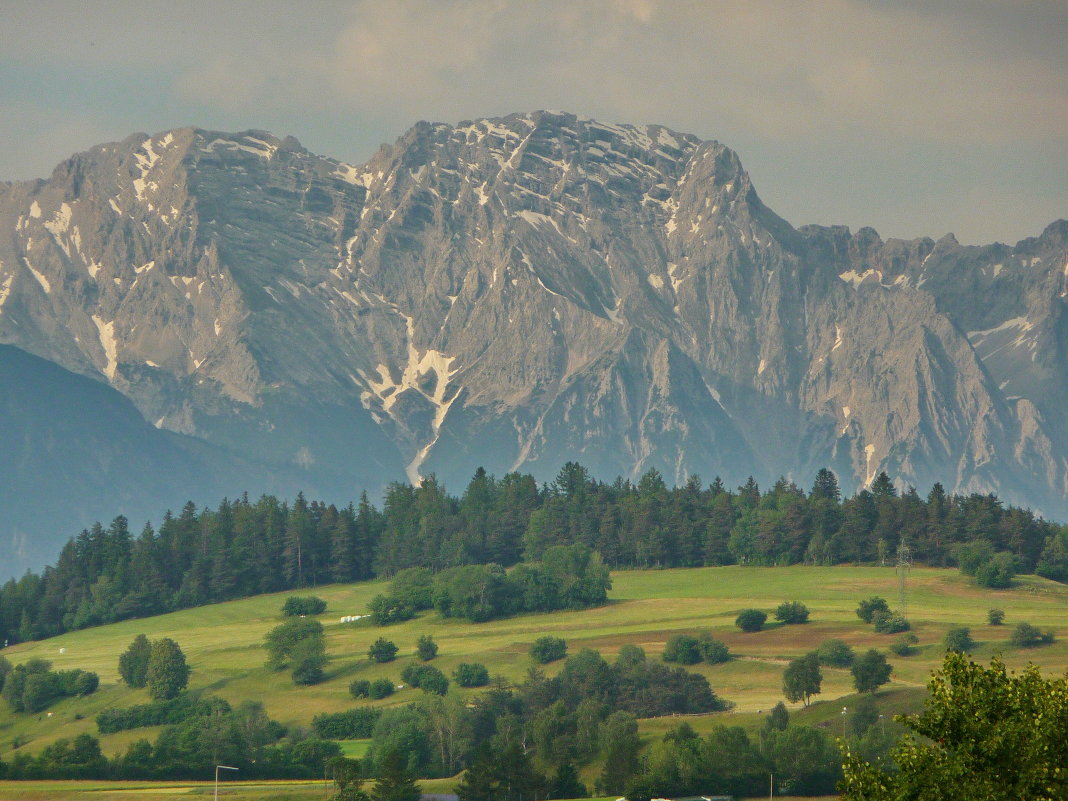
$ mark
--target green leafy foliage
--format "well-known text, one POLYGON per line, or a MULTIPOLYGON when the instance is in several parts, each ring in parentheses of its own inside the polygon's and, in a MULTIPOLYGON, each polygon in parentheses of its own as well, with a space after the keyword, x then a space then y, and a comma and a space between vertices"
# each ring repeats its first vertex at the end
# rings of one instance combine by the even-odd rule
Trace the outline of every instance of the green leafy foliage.
POLYGON ((884 598, 878 596, 874 596, 859 602, 857 610, 857 616, 866 623, 872 623, 874 617, 877 612, 890 613, 889 606, 884 598))
POLYGON ((897 719, 919 737, 907 737, 892 751, 893 771, 870 763, 851 750, 846 751, 841 788, 843 801, 888 801, 908 798, 953 801, 993 801, 1001 799, 1029 799, 1051 801, 1068 797, 1068 777, 1063 766, 1068 765, 1068 678, 1045 679, 1034 664, 1018 675, 1009 673, 997 657, 988 668, 969 661, 964 655, 951 651, 928 685, 929 696, 921 715, 897 719))
POLYGON ((489 672, 485 665, 478 663, 460 663, 455 670, 453 675, 458 686, 467 688, 484 686, 489 683, 489 672))
POLYGON ((818 647, 816 653, 821 665, 843 668, 851 666, 854 660, 854 652, 851 646, 839 639, 829 639, 822 642, 818 647))
POLYGON ((316 596, 290 596, 285 601, 282 608, 282 615, 286 617, 319 615, 325 612, 327 605, 324 600, 316 596))
POLYGON ((379 700, 391 696, 395 691, 395 687, 393 681, 387 678, 383 677, 374 680, 370 682, 368 690, 368 696, 374 700, 379 700))
POLYGON ((58 671, 52 671, 50 662, 36 658, 10 668, 3 675, 3 684, 0 693, 13 712, 23 712, 34 713, 42 711, 63 698, 88 695, 96 691, 99 685, 99 676, 95 673, 78 669, 58 671))
POLYGON ((349 686, 349 692, 352 697, 357 699, 369 697, 370 681, 365 679, 363 680, 358 679, 352 681, 349 686))
POLYGON ((1027 648, 1050 644, 1054 642, 1054 633, 1051 631, 1044 632, 1027 622, 1021 622, 1015 627, 1011 636, 1010 641, 1013 646, 1027 648))
POLYGON ((183 693, 172 699, 166 699, 124 708, 114 708, 105 710, 96 716, 97 729, 103 734, 109 734, 121 731, 152 726, 175 724, 197 716, 204 717, 213 715, 221 711, 227 713, 231 711, 230 705, 223 699, 212 697, 200 699, 191 694, 183 693))
POLYGON ((395 643, 380 637, 371 645, 368 651, 368 656, 371 661, 382 663, 392 662, 396 657, 398 649, 395 643))
POLYGON ((892 634, 907 631, 912 627, 909 622, 902 614, 895 612, 886 612, 878 610, 873 613, 871 621, 876 632, 883 634, 892 634))
POLYGON ((312 725, 317 735, 325 739, 341 740, 370 738, 373 733, 374 727, 381 715, 381 711, 371 707, 359 707, 336 713, 321 713, 313 718, 312 725))
POLYGON ((323 669, 327 660, 326 655, 325 634, 321 623, 310 618, 294 617, 269 631, 265 637, 265 646, 268 652, 267 666, 277 671, 290 666, 294 683, 302 685, 315 684, 323 680, 323 669))
POLYGON ((870 649, 864 654, 856 658, 851 668, 855 687, 858 692, 873 692, 879 687, 888 682, 892 671, 891 665, 887 662, 886 657, 875 649, 870 649))
POLYGON ((782 603, 775 611, 775 619, 785 624, 800 624, 808 622, 809 614, 808 608, 802 603, 794 601, 782 603))
POLYGON ((964 653, 967 653, 974 649, 975 643, 971 636, 969 627, 958 626, 950 629, 946 634, 943 641, 944 646, 946 650, 964 653))
POLYGON ((713 637, 707 632, 702 632, 698 637, 697 647, 703 660, 709 664, 720 664, 731 660, 731 655, 727 645, 721 641, 713 637))
POLYGON ((1004 610, 997 608, 991 608, 988 612, 987 616, 989 625, 994 626, 998 626, 1003 625, 1005 616, 1004 610))
POLYGON ((911 632, 907 632, 888 646, 889 650, 895 655, 905 657, 913 655, 916 651, 915 645, 919 640, 917 636, 911 632))
POLYGON ((767 619, 767 614, 761 610, 753 609, 745 609, 737 617, 734 624, 743 631, 748 632, 757 632, 761 630, 767 619))
POLYGON ((564 639, 548 635, 539 638, 531 645, 529 653, 534 660, 540 664, 546 664, 564 658, 567 652, 567 645, 564 639))
POLYGON ((790 661, 783 673, 783 692, 786 699, 792 702, 802 701, 805 706, 809 705, 812 696, 820 693, 823 676, 820 667, 818 655, 814 652, 790 661))
POLYGON ((665 662, 691 665, 702 661, 702 656, 697 638, 689 635, 677 634, 669 637, 665 645, 662 658, 665 662))
POLYGON ((191 671, 186 662, 185 656, 178 644, 172 639, 165 637, 153 642, 147 668, 147 686, 150 696, 156 700, 173 698, 186 688, 191 671))
POLYGON ((138 634, 129 647, 119 658, 118 669, 120 676, 127 685, 133 688, 142 688, 146 686, 148 664, 151 651, 151 644, 145 634, 138 634))
POLYGON ((416 654, 419 659, 423 661, 431 661, 438 655, 438 646, 434 641, 431 635, 424 634, 418 637, 416 654))

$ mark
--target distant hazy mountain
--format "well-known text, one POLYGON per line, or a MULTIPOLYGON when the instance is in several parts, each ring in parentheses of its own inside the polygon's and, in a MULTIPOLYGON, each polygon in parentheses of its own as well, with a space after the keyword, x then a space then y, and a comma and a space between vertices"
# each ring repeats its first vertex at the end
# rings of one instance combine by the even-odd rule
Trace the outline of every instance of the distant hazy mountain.
MULTIPOLYGON (((832 466, 847 489, 859 488, 884 469, 901 484, 987 492, 1057 517, 1068 517, 1068 323, 1068 221, 1013 246, 962 247, 954 238, 882 241, 872 229, 793 227, 763 205, 732 150, 657 126, 610 125, 559 113, 540 112, 452 125, 420 123, 361 167, 343 164, 262 132, 231 134, 185 129, 98 146, 61 164, 48 181, 0 185, 0 339, 126 395, 155 428, 212 444, 216 458, 243 463, 209 498, 249 488, 258 468, 283 491, 300 486, 346 501, 361 489, 435 472, 458 492, 479 464, 499 474, 515 468, 548 478, 568 459, 580 460, 601 477, 636 476, 653 467, 675 481, 692 472, 733 482, 788 474, 807 484, 819 466, 832 466)), ((43 461, 17 470, 24 489, 13 503, 17 518, 63 480, 43 461)), ((158 509, 172 498, 114 476, 110 494, 158 509)), ((47 432, 55 413, 40 409, 27 431, 47 432)), ((29 537, 68 537, 71 526, 59 531, 23 529, 29 537)), ((83 526, 86 508, 73 505, 70 525, 83 526)), ((143 435, 144 451, 159 447, 143 435)))

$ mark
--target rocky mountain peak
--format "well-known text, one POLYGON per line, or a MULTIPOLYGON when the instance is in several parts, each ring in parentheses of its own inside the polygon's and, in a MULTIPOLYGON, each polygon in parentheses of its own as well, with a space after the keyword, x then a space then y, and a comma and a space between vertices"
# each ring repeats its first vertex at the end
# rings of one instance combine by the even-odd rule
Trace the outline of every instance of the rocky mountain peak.
POLYGON ((0 196, 0 340, 107 384, 127 396, 153 426, 202 439, 277 468, 304 470, 309 484, 355 492, 368 482, 352 476, 353 459, 364 461, 377 481, 435 473, 455 485, 480 464, 497 473, 520 468, 548 478, 564 461, 579 459, 598 474, 636 476, 653 467, 676 481, 693 472, 735 480, 809 475, 831 465, 847 489, 864 485, 881 469, 903 482, 989 491, 1060 514, 1067 512, 1063 406, 1068 222, 1015 246, 962 247, 954 238, 885 241, 871 228, 792 226, 762 204, 736 153, 723 145, 661 127, 608 124, 562 112, 541 111, 449 125, 422 121, 360 166, 309 153, 295 140, 253 130, 232 134, 188 128, 98 146, 61 164, 48 181, 6 185, 0 196))

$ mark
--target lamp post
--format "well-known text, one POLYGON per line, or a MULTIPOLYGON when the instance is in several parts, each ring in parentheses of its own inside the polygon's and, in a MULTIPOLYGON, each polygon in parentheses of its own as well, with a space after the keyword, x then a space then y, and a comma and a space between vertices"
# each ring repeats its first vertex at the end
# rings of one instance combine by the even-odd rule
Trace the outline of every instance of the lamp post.
POLYGON ((221 765, 216 765, 215 772, 215 780, 214 797, 215 801, 219 800, 218 799, 218 793, 219 771, 220 769, 224 769, 228 770, 237 771, 240 769, 238 768, 229 766, 221 765))
POLYGON ((847 707, 843 706, 841 714, 842 716, 842 736, 844 740, 846 733, 846 723, 847 707))

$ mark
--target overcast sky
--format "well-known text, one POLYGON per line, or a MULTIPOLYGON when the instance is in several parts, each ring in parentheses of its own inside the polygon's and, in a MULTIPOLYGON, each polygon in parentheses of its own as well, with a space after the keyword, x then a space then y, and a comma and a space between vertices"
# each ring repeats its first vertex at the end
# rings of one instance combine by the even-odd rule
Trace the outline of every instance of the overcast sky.
POLYGON ((1017 241, 1068 215, 1068 1, 748 0, 729 2, 670 0, 406 0, 339 2, 154 0, 73 2, 0 0, 0 179, 45 177, 59 161, 96 143, 187 125, 229 130, 259 128, 296 136, 312 151, 358 163, 420 119, 448 122, 548 107, 614 122, 657 123, 727 144, 738 152, 764 201, 792 223, 872 225, 886 238, 955 233, 962 242, 1017 241))

